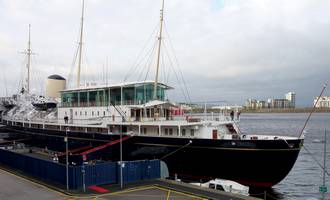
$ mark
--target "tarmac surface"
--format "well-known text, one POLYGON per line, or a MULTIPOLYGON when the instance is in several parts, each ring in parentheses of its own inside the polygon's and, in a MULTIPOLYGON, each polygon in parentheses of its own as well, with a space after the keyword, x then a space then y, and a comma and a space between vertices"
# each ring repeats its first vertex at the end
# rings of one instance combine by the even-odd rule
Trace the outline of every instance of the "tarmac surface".
POLYGON ((4 168, 0 169, 0 200, 15 199, 15 200, 38 199, 48 200, 71 199, 93 199, 104 200, 108 199, 117 200, 157 200, 161 199, 168 200, 209 199, 230 200, 255 200, 256 198, 234 195, 218 191, 213 191, 209 189, 202 189, 197 186, 193 186, 189 184, 179 183, 172 181, 166 181, 159 180, 149 181, 127 185, 122 191, 118 185, 103 185, 99 187, 109 191, 104 193, 89 189, 85 192, 81 191, 74 191, 66 192, 65 190, 38 183, 29 177, 22 176, 14 171, 9 171, 4 168))
POLYGON ((54 200, 63 199, 59 193, 55 192, 50 192, 46 187, 39 185, 35 184, 31 184, 31 182, 18 176, 11 174, 6 171, 0 170, 0 185, 1 183, 0 192, 0 199, 3 200, 11 199, 20 200, 35 199, 54 200))

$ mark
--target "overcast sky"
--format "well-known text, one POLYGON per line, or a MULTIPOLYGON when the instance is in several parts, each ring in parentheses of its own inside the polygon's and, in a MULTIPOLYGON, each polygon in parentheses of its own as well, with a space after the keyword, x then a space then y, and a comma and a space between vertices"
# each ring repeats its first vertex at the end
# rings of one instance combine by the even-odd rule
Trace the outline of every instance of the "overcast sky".
MULTIPOLYGON (((161 74, 165 74, 161 80, 169 74, 169 84, 177 88, 169 94, 173 100, 184 100, 180 87, 182 80, 178 81, 169 63, 175 63, 176 57, 179 64, 174 66, 178 75, 181 68, 192 101, 204 101, 225 100, 232 104, 242 104, 248 98, 266 99, 270 98, 284 98, 284 94, 290 91, 296 92, 298 106, 311 106, 314 96, 318 95, 324 83, 330 78, 330 1, 300 0, 260 0, 256 1, 240 0, 165 0, 165 27, 164 44, 171 59, 166 62, 167 54, 163 54, 165 67, 162 67, 161 74)), ((59 74, 68 78, 77 45, 80 22, 81 0, 0 0, 0 66, 1 72, 0 83, 0 96, 16 93, 24 73, 26 58, 20 52, 27 48, 28 24, 32 24, 32 48, 35 53, 32 63, 32 86, 34 92, 43 92, 45 78, 52 74, 59 74)), ((160 0, 86 0, 86 5, 83 58, 83 80, 102 82, 107 71, 108 83, 122 82, 127 74, 131 72, 130 81, 138 80, 140 74, 146 73, 148 64, 147 57, 135 71, 130 67, 151 49, 156 39, 157 27, 159 20, 160 0), (142 56, 137 57, 142 50, 142 56)), ((146 79, 154 79, 154 61, 146 79)), ((329 88, 325 94, 330 95, 329 88)))

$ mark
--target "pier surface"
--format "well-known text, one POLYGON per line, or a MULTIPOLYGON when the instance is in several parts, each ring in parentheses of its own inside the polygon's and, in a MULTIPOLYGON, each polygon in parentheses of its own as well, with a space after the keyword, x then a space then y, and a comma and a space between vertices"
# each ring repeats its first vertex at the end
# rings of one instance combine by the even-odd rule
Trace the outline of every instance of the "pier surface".
POLYGON ((31 179, 31 177, 27 177, 2 167, 0 170, 0 183, 3 187, 0 187, 0 199, 4 200, 9 199, 21 200, 30 199, 59 200, 57 199, 111 199, 116 200, 125 199, 140 200, 144 199, 148 200, 157 199, 178 199, 182 200, 189 199, 214 199, 225 200, 229 199, 234 200, 256 200, 256 198, 237 195, 209 189, 205 189, 185 183, 177 183, 173 181, 167 181, 157 180, 137 183, 125 186, 125 188, 121 191, 118 185, 111 185, 99 186, 108 192, 97 191, 93 189, 89 189, 85 192, 81 191, 73 191, 67 192, 61 188, 51 187, 46 184, 42 184, 40 181, 31 179))

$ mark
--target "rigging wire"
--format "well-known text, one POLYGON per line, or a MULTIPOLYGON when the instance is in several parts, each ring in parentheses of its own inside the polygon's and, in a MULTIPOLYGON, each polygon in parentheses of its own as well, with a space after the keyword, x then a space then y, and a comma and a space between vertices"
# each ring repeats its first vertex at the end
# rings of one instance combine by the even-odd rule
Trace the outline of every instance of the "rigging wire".
POLYGON ((330 173, 326 170, 328 169, 323 168, 325 167, 323 166, 322 165, 315 157, 307 148, 307 146, 306 148, 303 144, 303 147, 305 150, 312 158, 320 168, 324 170, 327 175, 330 176, 330 173))
POLYGON ((5 90, 6 97, 8 97, 8 92, 7 83, 5 75, 6 74, 5 71, 5 67, 3 70, 2 76, 3 74, 3 78, 5 90))
MULTIPOLYGON (((152 32, 148 38, 147 41, 143 47, 138 54, 135 61, 134 61, 133 65, 129 68, 128 72, 124 78, 124 82, 126 82, 129 77, 133 74, 141 62, 139 62, 140 59, 139 59, 141 55, 142 55, 144 51, 147 47, 155 33, 159 25, 159 22, 154 28, 152 32)), ((141 59, 142 60, 146 57, 147 57, 147 54, 141 59)))
POLYGON ((144 57, 143 59, 144 59, 143 61, 142 59, 138 66, 137 67, 141 65, 143 64, 141 63, 145 60, 146 61, 146 62, 141 70, 140 74, 139 75, 137 80, 142 80, 140 79, 144 73, 144 70, 148 68, 147 67, 150 61, 151 60, 155 50, 156 46, 156 42, 154 42, 154 43, 149 51, 144 57))
POLYGON ((172 50, 174 58, 175 61, 177 66, 180 73, 180 75, 184 85, 184 87, 186 90, 189 101, 190 103, 191 101, 191 100, 188 88, 185 80, 181 69, 180 66, 178 59, 175 52, 171 38, 167 30, 166 23, 164 23, 165 34, 167 35, 169 41, 170 47, 172 50))
POLYGON ((153 57, 157 44, 156 46, 156 41, 155 41, 152 47, 149 52, 151 52, 145 55, 149 55, 147 59, 146 60, 145 64, 140 73, 137 80, 143 80, 145 81, 147 79, 150 68, 151 64, 152 66, 153 57), (144 75, 144 70, 148 70, 146 71, 146 75, 144 79, 142 79, 143 73, 144 75))
POLYGON ((173 72, 176 78, 176 79, 178 82, 179 87, 186 102, 187 100, 188 102, 188 99, 186 95, 186 93, 180 81, 180 79, 176 71, 172 61, 170 58, 170 56, 166 47, 165 42, 163 46, 164 47, 164 51, 168 58, 170 63, 170 65, 169 65, 173 72))
POLYGON ((161 68, 160 66, 162 76, 160 77, 162 81, 162 82, 166 84, 166 66, 164 56, 164 54, 161 54, 160 64, 161 68))
POLYGON ((147 80, 151 67, 153 63, 153 61, 155 57, 152 55, 156 52, 153 52, 156 51, 157 42, 154 46, 152 54, 150 55, 149 59, 149 63, 147 63, 148 66, 146 75, 144 79, 144 82, 147 80))
MULTIPOLYGON (((146 66, 150 59, 150 55, 152 55, 155 47, 155 41, 154 43, 151 47, 150 49, 140 61, 137 66, 137 67, 143 65, 143 62, 145 62, 144 65, 146 65, 142 67, 140 73, 138 69, 137 71, 137 68, 135 69, 137 74, 139 74, 137 80, 142 80, 139 78, 141 78, 143 74, 145 69, 146 69, 146 66)), ((133 72, 132 75, 134 72, 133 70, 133 72)))
POLYGON ((110 75, 109 77, 109 70, 110 72, 109 68, 109 64, 110 62, 107 56, 106 58, 106 85, 107 87, 109 83, 109 79, 110 75))
MULTIPOLYGON (((161 58, 160 62, 161 68, 160 66, 161 72, 164 74, 160 77, 164 80, 161 81, 165 84, 167 84, 166 79, 166 65, 165 63, 164 54, 161 54, 161 58)), ((167 99, 167 92, 164 92, 164 99, 167 99)))
POLYGON ((85 48, 84 54, 83 58, 85 58, 85 65, 84 69, 82 66, 81 70, 82 68, 82 73, 80 73, 84 76, 82 76, 82 80, 85 82, 88 82, 88 78, 90 79, 92 83, 97 83, 97 76, 94 72, 98 70, 93 70, 90 64, 87 54, 87 48, 85 48), (88 77, 87 76, 87 75, 92 75, 88 77))
MULTIPOLYGON (((72 81, 73 81, 73 75, 75 67, 75 65, 77 60, 79 49, 80 45, 79 47, 79 41, 80 33, 78 30, 77 35, 76 39, 77 37, 77 39, 75 43, 76 48, 74 52, 71 64, 70 70, 68 76, 68 86, 71 82, 72 81)), ((73 84, 75 83, 71 83, 73 84)))
POLYGON ((19 94, 20 93, 22 88, 26 89, 25 88, 25 84, 24 75, 26 67, 25 63, 27 62, 27 56, 25 56, 23 62, 21 64, 20 76, 19 81, 17 86, 17 90, 16 94, 19 94))
MULTIPOLYGON (((43 84, 45 81, 40 70, 36 70, 39 68, 36 67, 34 68, 33 69, 32 67, 31 72, 35 71, 34 72, 33 74, 35 74, 34 76, 30 76, 32 77, 31 80, 34 80, 38 88, 38 90, 40 93, 36 95, 43 95, 44 93, 44 89, 43 84)), ((31 57, 31 66, 37 66, 34 64, 39 62, 36 61, 36 57, 31 57)), ((33 88, 34 87, 31 87, 32 86, 32 82, 31 81, 31 85, 30 87, 33 88)))

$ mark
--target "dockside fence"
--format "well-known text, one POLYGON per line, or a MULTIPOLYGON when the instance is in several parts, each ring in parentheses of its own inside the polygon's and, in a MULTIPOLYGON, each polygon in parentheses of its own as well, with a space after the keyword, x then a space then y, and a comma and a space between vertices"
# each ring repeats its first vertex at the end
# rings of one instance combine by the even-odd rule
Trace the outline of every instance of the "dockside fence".
MULTIPOLYGON (((66 165, 49 161, 31 156, 28 154, 22 154, 6 150, 0 149, 0 164, 4 165, 23 174, 26 174, 46 182, 49 184, 58 185, 65 187, 66 185, 66 165)), ((69 189, 79 189, 83 187, 83 174, 85 178, 85 185, 87 186, 107 184, 118 184, 120 181, 120 165, 116 162, 104 162, 91 165, 69 166, 69 189)), ((160 178, 160 160, 141 160, 137 161, 123 161, 123 183, 130 183, 144 180, 160 178)))

